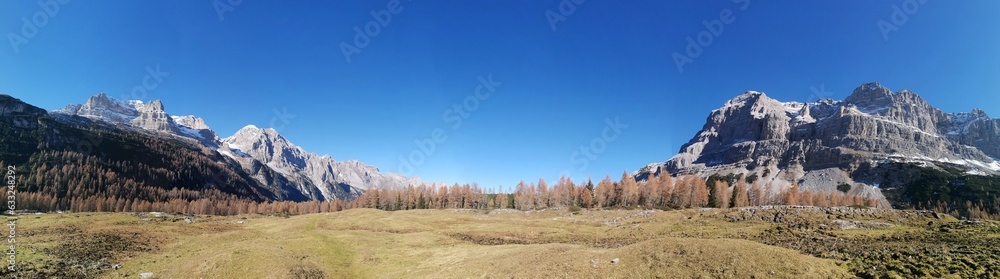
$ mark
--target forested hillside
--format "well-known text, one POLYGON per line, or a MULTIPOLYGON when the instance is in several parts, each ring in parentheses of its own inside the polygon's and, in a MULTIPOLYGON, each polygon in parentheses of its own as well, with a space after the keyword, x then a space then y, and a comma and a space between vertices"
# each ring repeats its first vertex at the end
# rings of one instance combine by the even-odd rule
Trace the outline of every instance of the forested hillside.
POLYGON ((4 145, 0 149, 0 161, 5 166, 13 166, 17 168, 19 197, 21 209, 93 211, 140 209, 147 204, 185 204, 200 200, 223 204, 240 201, 255 202, 284 200, 291 194, 287 191, 257 184, 255 180, 249 177, 235 164, 227 163, 229 159, 199 145, 170 137, 160 137, 114 127, 108 124, 78 117, 58 121, 39 108, 33 107, 8 96, 0 96, 0 141, 4 145))

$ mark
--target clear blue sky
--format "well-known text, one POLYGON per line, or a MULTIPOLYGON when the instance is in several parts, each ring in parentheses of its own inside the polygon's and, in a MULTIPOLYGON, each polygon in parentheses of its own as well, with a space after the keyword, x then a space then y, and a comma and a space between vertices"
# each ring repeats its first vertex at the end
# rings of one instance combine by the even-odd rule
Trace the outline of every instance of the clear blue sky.
POLYGON ((701 128, 709 112, 745 90, 758 90, 780 100, 808 101, 813 95, 809 87, 825 88, 831 98, 842 99, 863 82, 878 81, 894 90, 911 89, 946 111, 971 111, 975 106, 1000 117, 1000 22, 998 1, 926 1, 885 39, 876 22, 892 22, 893 7, 906 1, 751 1, 747 9, 730 1, 617 1, 587 0, 552 28, 545 11, 558 12, 560 1, 458 1, 402 0, 402 10, 348 63, 340 48, 341 42, 353 43, 355 31, 374 19, 369 11, 385 9, 390 1, 243 1, 220 17, 212 1, 73 1, 61 6, 45 24, 26 43, 10 44, 10 33, 23 37, 23 20, 44 11, 37 1, 4 1, 0 10, 0 29, 7 41, 0 45, 0 91, 49 110, 80 102, 101 91, 124 99, 157 64, 168 75, 141 99, 161 99, 171 115, 198 115, 224 137, 246 125, 271 126, 275 108, 296 116, 287 122, 277 121, 283 135, 307 150, 342 160, 358 159, 387 171, 399 171, 400 158, 418 149, 413 140, 429 138, 434 128, 442 128, 448 138, 413 173, 427 180, 511 187, 519 180, 555 179, 568 169, 574 178, 614 176, 652 162, 667 160, 701 128), (685 52, 688 38, 707 30, 702 22, 715 20, 728 8, 734 20, 680 73, 671 54, 685 52), (490 75, 502 85, 454 130, 444 116, 447 110, 474 94, 480 76, 490 75), (570 158, 576 150, 601 136, 607 118, 618 119, 629 126, 584 168, 570 158))

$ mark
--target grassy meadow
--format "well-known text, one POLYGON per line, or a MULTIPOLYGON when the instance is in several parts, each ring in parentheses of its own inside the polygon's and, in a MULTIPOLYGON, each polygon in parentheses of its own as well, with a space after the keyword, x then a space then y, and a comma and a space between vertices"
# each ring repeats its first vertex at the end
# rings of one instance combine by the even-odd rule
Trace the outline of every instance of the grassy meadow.
POLYGON ((389 212, 369 209, 357 209, 333 213, 290 216, 182 216, 166 214, 85 213, 21 215, 17 221, 17 254, 19 278, 139 278, 141 273, 150 278, 736 278, 973 277, 998 276, 1000 251, 988 243, 1000 243, 1000 230, 994 222, 968 222, 929 212, 850 208, 762 207, 734 209, 694 209, 674 211, 630 210, 547 210, 526 212, 510 210, 418 210, 389 212))

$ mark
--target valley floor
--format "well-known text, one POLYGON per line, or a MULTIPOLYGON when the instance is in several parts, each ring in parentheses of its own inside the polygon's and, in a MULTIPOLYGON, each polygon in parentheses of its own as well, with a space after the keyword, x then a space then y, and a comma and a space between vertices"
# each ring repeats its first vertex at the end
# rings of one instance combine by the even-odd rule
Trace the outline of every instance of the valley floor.
POLYGON ((140 278, 140 274, 154 278, 794 278, 913 277, 998 277, 1000 262, 1000 230, 996 222, 968 222, 930 212, 845 208, 790 207, 782 206, 733 209, 694 209, 674 211, 634 210, 548 210, 524 212, 511 210, 421 210, 389 212, 367 209, 286 217, 268 216, 196 216, 192 218, 166 214, 134 214, 88 213, 20 215, 16 225, 18 277, 103 278, 140 278))

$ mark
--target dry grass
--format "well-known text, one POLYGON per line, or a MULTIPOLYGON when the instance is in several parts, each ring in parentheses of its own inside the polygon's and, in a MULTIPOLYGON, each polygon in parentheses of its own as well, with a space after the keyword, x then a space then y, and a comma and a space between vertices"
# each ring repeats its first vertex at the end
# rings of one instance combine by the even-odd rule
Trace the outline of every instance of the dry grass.
MULTIPOLYGON (((98 266, 89 270, 58 266, 51 270, 36 269, 37 274, 71 277, 135 278, 141 272, 152 272, 158 278, 567 278, 852 278, 847 262, 820 258, 792 249, 766 245, 758 236, 774 229, 774 222, 728 220, 735 210, 700 209, 660 212, 629 210, 571 212, 566 210, 522 211, 428 210, 389 212, 366 209, 358 209, 338 213, 280 217, 251 216, 239 217, 205 217, 192 224, 181 221, 145 221, 133 214, 51 214, 23 217, 19 221, 20 260, 37 266, 66 261, 67 255, 52 252, 52 247, 72 247, 77 252, 93 249, 95 235, 118 242, 91 260, 98 266), (115 264, 121 264, 121 270, 110 269, 115 264)), ((845 235, 869 235, 922 229, 915 224, 927 222, 914 219, 890 228, 860 231, 841 231, 845 235)), ((804 218, 821 218, 803 213, 804 218)))

